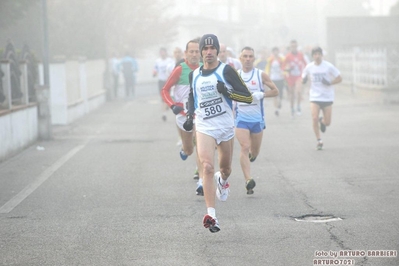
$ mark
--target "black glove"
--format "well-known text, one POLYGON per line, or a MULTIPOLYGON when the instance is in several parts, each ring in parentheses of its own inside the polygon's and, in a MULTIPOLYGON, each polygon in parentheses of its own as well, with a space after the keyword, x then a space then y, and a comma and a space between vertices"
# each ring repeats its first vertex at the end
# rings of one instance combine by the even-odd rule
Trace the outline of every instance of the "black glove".
POLYGON ((218 80, 217 83, 217 88, 218 92, 227 96, 229 95, 228 89, 227 88, 223 82, 218 80))
POLYGON ((172 105, 171 108, 174 114, 176 115, 180 113, 180 112, 184 110, 184 108, 180 106, 176 105, 172 105))
POLYGON ((322 83, 325 85, 329 86, 332 84, 330 82, 323 77, 322 79, 322 83))
POLYGON ((189 114, 187 114, 186 118, 188 119, 184 122, 183 127, 186 131, 191 131, 193 128, 193 116, 189 114))
POLYGON ((302 79, 302 84, 306 84, 308 79, 307 75, 306 77, 302 79))

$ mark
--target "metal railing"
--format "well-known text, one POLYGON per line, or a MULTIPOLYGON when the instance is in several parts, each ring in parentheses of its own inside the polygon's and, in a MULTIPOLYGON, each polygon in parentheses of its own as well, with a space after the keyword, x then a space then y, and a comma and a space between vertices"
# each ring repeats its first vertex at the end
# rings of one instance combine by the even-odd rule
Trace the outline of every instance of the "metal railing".
POLYGON ((398 83, 399 79, 399 47, 378 47, 374 48, 364 47, 355 47, 337 50, 335 60, 337 68, 340 69, 344 84, 350 85, 354 88, 385 89, 399 89, 398 83))
POLYGON ((35 102, 35 87, 38 81, 38 65, 30 51, 27 45, 24 46, 21 53, 18 56, 13 45, 10 40, 6 46, 3 55, 0 59, 0 111, 5 110, 10 110, 15 107, 20 108, 21 106, 25 106, 35 102))

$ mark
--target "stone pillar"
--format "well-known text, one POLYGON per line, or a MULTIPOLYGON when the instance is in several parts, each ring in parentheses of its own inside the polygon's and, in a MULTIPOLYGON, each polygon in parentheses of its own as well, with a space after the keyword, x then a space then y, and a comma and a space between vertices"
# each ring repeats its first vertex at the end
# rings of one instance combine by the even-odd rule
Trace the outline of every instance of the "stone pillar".
POLYGON ((52 138, 51 112, 50 111, 50 91, 48 87, 44 86, 38 86, 36 89, 36 96, 38 104, 38 128, 39 138, 42 140, 51 140, 52 138))

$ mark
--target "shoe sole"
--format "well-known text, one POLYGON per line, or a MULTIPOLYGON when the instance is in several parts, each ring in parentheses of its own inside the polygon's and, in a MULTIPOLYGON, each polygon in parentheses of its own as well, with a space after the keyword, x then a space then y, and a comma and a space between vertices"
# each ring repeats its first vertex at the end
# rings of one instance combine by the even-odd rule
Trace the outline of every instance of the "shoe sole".
POLYGON ((216 220, 209 215, 205 215, 203 219, 203 223, 204 227, 210 230, 210 232, 215 233, 219 231, 220 231, 220 227, 216 224, 216 220))
POLYGON ((253 189, 256 185, 256 182, 252 179, 250 179, 246 185, 247 193, 248 194, 252 194, 254 193, 253 189))

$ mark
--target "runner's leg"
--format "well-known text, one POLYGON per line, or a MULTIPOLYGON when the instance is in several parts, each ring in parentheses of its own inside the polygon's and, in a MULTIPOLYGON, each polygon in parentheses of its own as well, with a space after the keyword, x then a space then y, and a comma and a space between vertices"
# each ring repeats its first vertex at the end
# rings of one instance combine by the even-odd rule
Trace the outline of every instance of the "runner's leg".
POLYGON ((319 119, 320 107, 318 104, 311 102, 310 105, 312 120, 313 130, 315 134, 317 140, 322 139, 320 138, 319 123, 319 119))
POLYGON ((215 208, 215 203, 216 191, 214 179, 214 175, 215 171, 214 169, 215 149, 214 150, 215 144, 215 139, 212 137, 207 135, 200 132, 196 132, 197 151, 199 159, 201 172, 200 171, 200 175, 203 179, 203 183, 204 195, 206 207, 210 207, 215 208))
MULTIPOLYGON (((294 112, 295 95, 295 86, 289 86, 288 88, 288 92, 290 100, 291 113, 292 112, 294 112)), ((293 113, 292 114, 293 116, 293 113)))
POLYGON ((219 163, 219 167, 222 177, 223 180, 227 180, 231 173, 231 166, 232 162, 233 150, 234 138, 231 139, 227 141, 223 141, 217 146, 219 163))
POLYGON ((300 115, 301 113, 301 109, 302 93, 302 89, 301 78, 298 78, 295 83, 295 87, 297 104, 297 114, 300 115))
POLYGON ((323 117, 322 122, 325 126, 329 126, 331 124, 332 110, 332 105, 328 105, 330 106, 327 106, 322 109, 323 117))
POLYGON ((194 147, 193 142, 193 132, 191 132, 183 131, 182 129, 178 128, 178 130, 179 130, 182 142, 182 149, 186 155, 190 156, 193 152, 194 147))
POLYGON ((241 147, 240 154, 240 162, 241 168, 243 172, 245 180, 249 180, 251 178, 250 175, 250 165, 249 154, 251 145, 250 132, 249 130, 241 128, 236 128, 235 132, 236 134, 237 139, 239 142, 241 147))
POLYGON ((251 144, 250 148, 252 157, 257 157, 259 154, 262 141, 263 135, 263 131, 262 131, 258 133, 251 133, 250 136, 251 144))

